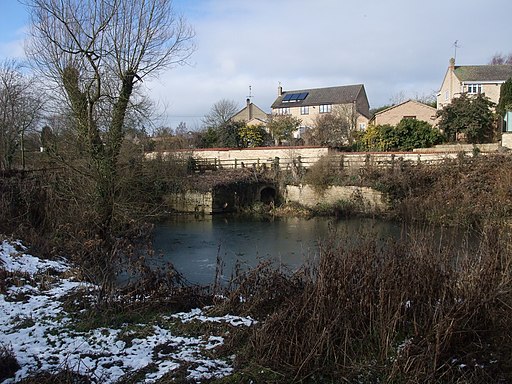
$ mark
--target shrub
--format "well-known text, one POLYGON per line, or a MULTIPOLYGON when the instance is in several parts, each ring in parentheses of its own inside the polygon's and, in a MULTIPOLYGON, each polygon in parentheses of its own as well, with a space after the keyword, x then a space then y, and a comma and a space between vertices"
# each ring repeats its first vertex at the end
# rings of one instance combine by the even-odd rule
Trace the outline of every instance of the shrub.
POLYGON ((332 164, 332 158, 328 156, 322 156, 319 160, 308 169, 305 175, 304 180, 305 183, 310 185, 319 193, 321 193, 330 186, 337 183, 337 181, 341 175, 340 174, 340 170, 332 164))
MULTIPOLYGON (((291 382, 372 382, 417 383, 432 382, 457 383, 508 382, 512 377, 512 369, 508 364, 511 351, 512 331, 509 324, 512 319, 512 257, 507 236, 487 227, 481 234, 479 250, 476 255, 438 244, 428 235, 423 234, 384 246, 380 241, 366 237, 343 243, 335 241, 336 236, 323 246, 318 265, 293 276, 294 293, 288 291, 288 297, 254 329, 241 359, 282 374, 291 382), (297 285, 298 275, 302 283, 297 285)), ((252 290, 243 304, 250 308, 254 302, 264 309, 266 300, 274 302, 266 285, 260 290, 252 290)))
POLYGON ((0 344, 0 381, 10 378, 14 377, 16 372, 20 369, 20 365, 17 361, 12 348, 0 344))
POLYGON ((374 151, 410 151, 415 148, 427 148, 444 141, 444 138, 438 130, 434 128, 428 123, 420 120, 412 119, 402 119, 396 127, 389 125, 370 126, 360 139, 360 147, 365 150, 374 151))

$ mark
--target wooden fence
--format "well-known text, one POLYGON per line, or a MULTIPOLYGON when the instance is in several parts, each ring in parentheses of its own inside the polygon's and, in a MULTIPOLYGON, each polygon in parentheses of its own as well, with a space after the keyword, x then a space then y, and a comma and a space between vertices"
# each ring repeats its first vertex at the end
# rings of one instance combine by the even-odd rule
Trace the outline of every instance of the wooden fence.
MULTIPOLYGON (((407 162, 415 164, 423 163, 426 164, 437 164, 449 159, 454 159, 461 155, 453 152, 443 153, 428 153, 408 152, 406 153, 334 153, 328 156, 332 165, 339 168, 356 169, 370 166, 373 167, 393 167, 400 163, 407 162)), ((301 168, 309 168, 319 160, 318 157, 310 157, 298 156, 291 158, 233 158, 229 159, 209 158, 195 158, 193 162, 196 170, 200 172, 209 171, 219 169, 232 169, 252 167, 259 169, 264 168, 277 168, 282 169, 301 168)))

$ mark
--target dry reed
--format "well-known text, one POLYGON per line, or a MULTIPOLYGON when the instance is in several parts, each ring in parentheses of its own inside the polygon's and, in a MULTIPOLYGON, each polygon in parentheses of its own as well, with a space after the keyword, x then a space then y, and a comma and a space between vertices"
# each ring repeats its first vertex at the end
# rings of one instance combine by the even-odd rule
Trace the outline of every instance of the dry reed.
POLYGON ((272 273, 262 276, 266 271, 256 271, 260 283, 248 287, 254 279, 240 285, 244 290, 232 292, 232 297, 243 297, 243 308, 265 308, 265 302, 275 303, 275 297, 281 297, 276 290, 283 289, 284 294, 273 311, 264 311, 260 325, 253 330, 240 361, 253 363, 284 374, 290 382, 321 382, 453 383, 510 382, 512 378, 510 354, 512 342, 512 244, 506 232, 497 232, 497 228, 486 228, 481 232, 480 247, 472 253, 468 249, 464 252, 441 244, 425 234, 385 244, 364 237, 355 248, 335 238, 323 246, 321 260, 307 273, 295 274, 288 284, 285 279, 277 280, 272 273))

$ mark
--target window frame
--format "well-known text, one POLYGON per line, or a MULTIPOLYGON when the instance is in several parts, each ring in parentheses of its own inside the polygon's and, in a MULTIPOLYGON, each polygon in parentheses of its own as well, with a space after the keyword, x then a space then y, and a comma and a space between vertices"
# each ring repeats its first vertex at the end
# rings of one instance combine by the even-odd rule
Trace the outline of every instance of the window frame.
POLYGON ((332 104, 323 104, 319 105, 319 113, 328 113, 332 112, 332 104))
POLYGON ((481 94, 482 92, 482 84, 480 83, 470 83, 466 84, 467 93, 473 95, 481 94))

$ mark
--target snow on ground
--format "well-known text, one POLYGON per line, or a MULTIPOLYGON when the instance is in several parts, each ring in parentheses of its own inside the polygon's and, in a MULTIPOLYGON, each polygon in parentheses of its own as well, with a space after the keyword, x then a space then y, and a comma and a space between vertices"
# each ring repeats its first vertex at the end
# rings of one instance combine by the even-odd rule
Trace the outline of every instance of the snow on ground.
MULTIPOLYGON (((87 375, 102 383, 114 383, 127 374, 136 370, 147 368, 143 383, 153 383, 168 373, 185 365, 187 372, 187 378, 196 382, 214 377, 221 377, 232 373, 230 362, 209 357, 208 351, 222 344, 222 336, 188 337, 174 335, 164 326, 145 324, 136 325, 140 332, 132 328, 103 328, 82 332, 74 330, 72 319, 62 306, 61 298, 73 292, 86 292, 87 285, 67 278, 55 278, 41 285, 37 283, 44 280, 36 277, 53 272, 66 272, 71 268, 67 263, 43 260, 25 253, 26 249, 20 242, 10 242, 6 240, 0 244, 0 266, 8 271, 26 273, 28 277, 22 285, 9 287, 6 294, 0 294, 0 344, 12 349, 21 367, 14 378, 4 382, 12 383, 38 371, 55 371, 65 368, 87 375)), ((255 320, 235 316, 207 317, 201 309, 195 309, 190 312, 177 314, 167 318, 184 323, 194 321, 224 323, 234 326, 250 326, 255 320)))

